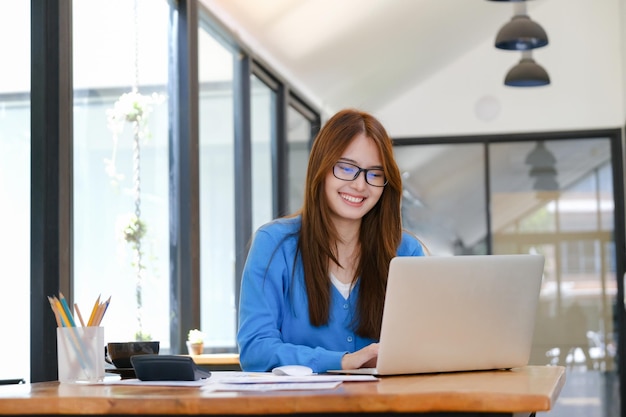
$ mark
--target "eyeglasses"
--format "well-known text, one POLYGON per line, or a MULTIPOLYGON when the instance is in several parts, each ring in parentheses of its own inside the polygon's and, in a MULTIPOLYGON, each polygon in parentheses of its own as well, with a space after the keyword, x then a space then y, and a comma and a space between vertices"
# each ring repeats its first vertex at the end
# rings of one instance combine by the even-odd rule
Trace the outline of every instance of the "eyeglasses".
POLYGON ((370 169, 361 168, 353 164, 342 162, 337 162, 333 168, 333 175, 338 179, 345 181, 353 181, 357 179, 361 172, 364 172, 364 175, 366 183, 372 186, 379 187, 384 187, 387 183, 387 181, 383 169, 376 168, 370 169))

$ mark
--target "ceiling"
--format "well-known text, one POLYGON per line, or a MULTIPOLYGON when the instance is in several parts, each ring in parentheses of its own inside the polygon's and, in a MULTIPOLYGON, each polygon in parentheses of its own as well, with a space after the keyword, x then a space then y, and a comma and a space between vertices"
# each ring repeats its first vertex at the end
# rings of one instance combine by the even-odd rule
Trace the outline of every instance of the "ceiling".
MULTIPOLYGON (((488 40, 492 43, 499 28, 511 19, 518 4, 481 0, 200 0, 249 51, 276 71, 310 102, 322 110, 323 119, 343 107, 359 107, 375 113, 413 86, 423 83, 456 61, 459 56, 488 40)), ((412 218, 421 225, 423 235, 444 236, 448 244, 460 243, 469 247, 485 236, 485 196, 480 191, 484 182, 484 155, 481 145, 474 144, 459 152, 459 146, 442 146, 403 148, 397 157, 405 176, 405 186, 416 204, 405 203, 406 209, 415 211, 412 218)), ((522 214, 543 203, 536 198, 524 159, 535 143, 519 143, 491 149, 491 191, 507 191, 492 202, 492 230, 503 230, 522 214), (525 192, 527 197, 520 199, 519 192, 525 192)), ((582 171, 588 172, 610 158, 607 142, 597 143, 581 141, 575 146, 568 144, 548 145, 558 161, 559 183, 564 187, 579 179, 582 171)), ((533 2, 533 8, 553 0, 533 2)))
POLYGON ((359 106, 374 111, 409 87, 424 81, 440 70, 456 60, 458 56, 488 38, 495 38, 498 29, 511 18, 514 9, 511 4, 482 0, 227 0, 201 0, 213 14, 226 24, 235 35, 262 59, 278 71, 308 98, 329 114, 345 107, 359 106))

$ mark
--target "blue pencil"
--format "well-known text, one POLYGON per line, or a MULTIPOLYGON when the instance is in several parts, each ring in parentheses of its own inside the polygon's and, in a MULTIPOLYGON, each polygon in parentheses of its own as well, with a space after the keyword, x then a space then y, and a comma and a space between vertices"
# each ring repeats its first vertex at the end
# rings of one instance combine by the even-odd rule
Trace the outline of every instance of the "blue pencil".
POLYGON ((70 323, 70 327, 75 327, 75 322, 73 318, 73 316, 65 298, 62 293, 59 293, 59 297, 63 308, 67 316, 70 323))

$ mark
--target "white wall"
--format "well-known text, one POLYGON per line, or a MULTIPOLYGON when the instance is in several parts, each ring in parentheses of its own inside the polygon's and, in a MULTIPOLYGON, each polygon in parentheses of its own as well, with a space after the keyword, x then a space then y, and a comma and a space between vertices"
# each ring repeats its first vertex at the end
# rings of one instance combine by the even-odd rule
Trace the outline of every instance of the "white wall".
POLYGON ((442 70, 426 83, 415 86, 377 112, 392 136, 398 137, 569 130, 622 127, 624 123, 624 78, 622 30, 620 24, 622 0, 544 0, 540 2, 529 2, 528 15, 547 31, 550 44, 533 52, 534 59, 547 70, 551 78, 551 85, 543 87, 521 88, 503 86, 505 73, 520 59, 520 52, 498 50, 492 45, 495 36, 459 58, 455 64, 442 70))

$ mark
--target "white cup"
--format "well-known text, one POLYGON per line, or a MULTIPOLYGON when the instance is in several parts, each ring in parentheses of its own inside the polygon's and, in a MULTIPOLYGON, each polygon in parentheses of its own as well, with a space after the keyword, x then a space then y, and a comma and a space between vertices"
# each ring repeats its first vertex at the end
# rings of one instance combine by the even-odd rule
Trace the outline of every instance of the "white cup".
POLYGON ((57 327, 57 336, 58 378, 61 383, 94 383, 103 381, 105 372, 104 361, 104 327, 57 327))

